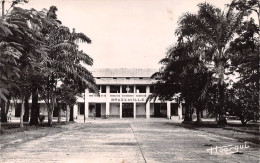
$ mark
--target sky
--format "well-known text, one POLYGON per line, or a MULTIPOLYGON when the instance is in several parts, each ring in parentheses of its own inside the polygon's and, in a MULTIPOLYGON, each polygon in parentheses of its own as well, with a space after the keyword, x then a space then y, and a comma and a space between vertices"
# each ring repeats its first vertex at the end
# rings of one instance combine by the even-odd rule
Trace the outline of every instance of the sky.
MULTIPOLYGON (((93 68, 153 68, 158 69, 161 65, 158 64, 159 60, 165 57, 167 49, 176 42, 176 37, 174 33, 177 27, 177 23, 180 16, 187 12, 195 13, 198 9, 197 4, 203 2, 207 2, 223 9, 230 0, 30 0, 28 4, 20 5, 25 8, 33 8, 40 10, 44 8, 49 9, 49 7, 53 5, 57 7, 58 9, 57 15, 59 20, 61 20, 63 24, 71 29, 75 28, 77 32, 81 32, 87 35, 92 40, 92 44, 80 44, 80 49, 81 49, 94 59, 93 68)), ((6 5, 12 0, 7 0, 6 5)))

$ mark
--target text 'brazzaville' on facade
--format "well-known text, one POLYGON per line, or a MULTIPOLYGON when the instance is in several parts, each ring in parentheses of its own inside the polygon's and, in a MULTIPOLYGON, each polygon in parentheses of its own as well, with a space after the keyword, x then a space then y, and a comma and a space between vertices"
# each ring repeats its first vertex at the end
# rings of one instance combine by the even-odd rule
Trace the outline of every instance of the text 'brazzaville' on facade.
POLYGON ((111 98, 111 101, 130 101, 128 102, 132 101, 139 102, 137 101, 141 102, 144 102, 145 100, 145 98, 111 98))

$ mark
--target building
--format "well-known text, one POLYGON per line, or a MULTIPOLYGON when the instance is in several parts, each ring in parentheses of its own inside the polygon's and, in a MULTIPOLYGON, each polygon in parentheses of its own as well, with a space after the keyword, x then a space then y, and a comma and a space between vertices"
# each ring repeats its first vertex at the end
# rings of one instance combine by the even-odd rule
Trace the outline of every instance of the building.
POLYGON ((121 68, 119 69, 94 69, 92 72, 93 75, 99 88, 100 95, 97 95, 87 89, 85 91, 84 98, 78 98, 78 106, 75 106, 74 111, 74 116, 81 118, 88 118, 93 116, 100 117, 108 117, 127 118, 125 117, 136 118, 143 117, 148 119, 152 117, 158 117, 171 118, 171 116, 175 116, 182 120, 182 105, 178 105, 175 101, 170 101, 164 102, 156 100, 157 101, 148 101, 146 104, 146 99, 153 90, 152 84, 156 80, 149 77, 158 70, 152 69, 127 69, 121 68))

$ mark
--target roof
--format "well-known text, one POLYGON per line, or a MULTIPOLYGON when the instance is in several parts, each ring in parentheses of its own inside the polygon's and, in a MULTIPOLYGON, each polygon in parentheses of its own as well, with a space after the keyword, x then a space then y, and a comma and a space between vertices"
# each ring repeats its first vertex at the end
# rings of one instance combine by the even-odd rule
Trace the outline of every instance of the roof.
POLYGON ((92 73, 95 78, 100 77, 100 78, 103 77, 114 78, 116 77, 121 78, 119 77, 127 78, 125 77, 134 78, 139 78, 141 77, 146 78, 150 78, 154 73, 158 71, 157 69, 145 69, 127 68, 104 68, 100 69, 94 69, 93 68, 92 73))

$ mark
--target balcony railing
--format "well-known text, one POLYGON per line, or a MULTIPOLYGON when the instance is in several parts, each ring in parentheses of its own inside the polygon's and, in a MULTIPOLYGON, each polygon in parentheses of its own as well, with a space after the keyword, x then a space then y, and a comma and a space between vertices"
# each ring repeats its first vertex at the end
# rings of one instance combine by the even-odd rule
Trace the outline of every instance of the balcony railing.
POLYGON ((138 93, 140 94, 136 94, 136 97, 146 97, 146 93, 138 93))
POLYGON ((122 97, 134 97, 134 93, 130 93, 132 94, 122 94, 122 97))
POLYGON ((91 93, 90 92, 89 97, 106 97, 106 94, 103 94, 97 95, 93 93, 91 93))
POLYGON ((110 93, 110 97, 120 97, 120 94, 118 93, 112 93, 114 94, 110 93))
MULTIPOLYGON (((108 97, 127 97, 125 98, 130 97, 147 97, 147 94, 145 93, 127 93, 129 94, 123 93, 110 93, 108 97)), ((101 93, 100 95, 97 95, 93 93, 91 93, 90 92, 89 97, 93 98, 102 97, 107 97, 105 93, 101 93)))

